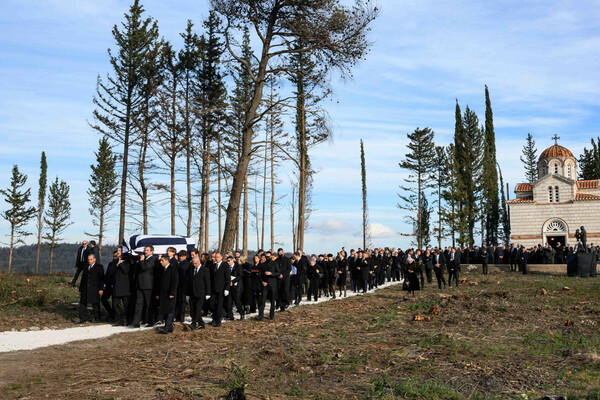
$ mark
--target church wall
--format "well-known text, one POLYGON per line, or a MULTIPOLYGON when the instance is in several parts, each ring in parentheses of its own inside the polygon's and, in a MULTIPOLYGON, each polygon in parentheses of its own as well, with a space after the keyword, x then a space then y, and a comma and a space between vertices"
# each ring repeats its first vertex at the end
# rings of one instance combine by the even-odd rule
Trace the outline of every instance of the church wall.
POLYGON ((575 246, 574 232, 583 224, 587 232, 587 242, 590 243, 600 244, 600 201, 580 201, 578 202, 557 204, 553 203, 541 204, 532 203, 510 204, 511 242, 530 247, 543 242, 542 229, 545 222, 550 219, 556 218, 560 218, 567 224, 569 236, 568 243, 575 246))
MULTIPOLYGON (((575 186, 558 180, 559 179, 547 179, 545 182, 541 183, 533 188, 533 192, 534 200, 538 203, 549 203, 549 187, 552 186, 553 188, 557 186, 559 187, 559 198, 560 202, 564 202, 570 200, 575 197, 575 186)), ((553 200, 554 203, 554 197, 553 200)))

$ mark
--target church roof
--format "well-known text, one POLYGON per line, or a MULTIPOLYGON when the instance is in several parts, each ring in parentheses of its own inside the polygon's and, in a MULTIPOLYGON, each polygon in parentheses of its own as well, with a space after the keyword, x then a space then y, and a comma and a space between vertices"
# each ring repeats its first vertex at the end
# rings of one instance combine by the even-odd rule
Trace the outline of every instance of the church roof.
POLYGON ((556 157, 570 157, 574 158, 574 157, 571 151, 564 147, 557 144, 555 144, 543 151, 540 156, 540 159, 556 157))
POLYGON ((529 183, 518 183, 515 188, 514 192, 529 192, 533 190, 532 185, 529 183))
POLYGON ((597 179, 593 179, 595 180, 583 180, 577 181, 577 185, 578 189, 595 189, 599 187, 599 184, 597 179))
POLYGON ((596 195, 589 194, 577 193, 575 197, 574 196, 573 201, 577 201, 596 200, 600 200, 600 196, 596 195))
POLYGON ((525 197, 517 198, 510 200, 507 201, 508 204, 523 203, 529 203, 533 202, 533 196, 529 196, 525 197))

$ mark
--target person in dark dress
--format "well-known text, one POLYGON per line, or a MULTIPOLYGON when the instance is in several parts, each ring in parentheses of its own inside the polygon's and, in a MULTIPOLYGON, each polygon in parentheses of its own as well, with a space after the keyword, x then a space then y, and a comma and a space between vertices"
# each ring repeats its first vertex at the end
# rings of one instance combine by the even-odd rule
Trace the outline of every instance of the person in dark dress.
POLYGON ((179 281, 177 292, 176 304, 175 309, 175 321, 183 323, 185 320, 186 296, 187 278, 187 271, 190 267, 190 263, 187 259, 187 250, 181 250, 177 255, 178 261, 177 259, 176 266, 178 271, 179 281))
POLYGON ((176 298, 179 281, 178 271, 177 267, 167 255, 163 255, 160 259, 160 264, 163 270, 160 279, 160 289, 159 294, 156 299, 159 303, 160 314, 165 321, 165 325, 159 332, 167 334, 173 332, 173 325, 176 302, 176 298))
POLYGON ((226 302, 226 318, 229 320, 234 320, 233 309, 234 304, 240 316, 240 320, 245 319, 245 310, 241 301, 243 290, 243 277, 241 265, 229 254, 226 258, 226 263, 230 270, 230 282, 229 293, 225 300, 226 302))
POLYGON ((268 260, 266 263, 262 263, 261 275, 263 290, 261 301, 259 308, 258 320, 263 320, 266 301, 268 299, 270 303, 270 311, 269 316, 270 320, 274 320, 275 316, 275 312, 277 295, 277 279, 280 274, 279 267, 277 260, 277 255, 267 251, 266 256, 268 260))
POLYGON ((420 284, 418 274, 419 267, 416 260, 410 256, 407 259, 407 263, 405 281, 403 288, 415 297, 415 292, 420 290, 420 284))
MULTIPOLYGON (((251 282, 252 296, 249 313, 255 313, 261 301, 262 295, 262 281, 260 276, 261 268, 261 258, 257 254, 253 258, 253 262, 251 266, 251 282)), ((266 256, 265 259, 266 262, 266 256)))
POLYGON ((279 265, 280 275, 277 282, 278 300, 278 308, 282 311, 286 310, 291 303, 290 293, 291 277, 291 262, 289 258, 285 256, 283 248, 279 248, 277 254, 278 256, 277 261, 279 265))
POLYGON ((335 288, 338 275, 337 272, 337 261, 333 259, 333 254, 327 254, 327 259, 325 262, 327 273, 327 291, 335 300, 336 296, 336 292, 335 288))
POLYGON ((431 249, 427 249, 423 257, 423 264, 422 264, 425 276, 428 284, 432 284, 432 273, 433 271, 432 254, 430 250, 431 249))
POLYGON ((79 288, 80 299, 79 306, 79 324, 87 322, 87 304, 92 304, 94 318, 94 322, 100 322, 100 299, 103 293, 104 285, 104 269, 102 265, 96 262, 96 258, 94 254, 88 254, 88 266, 82 270, 82 276, 79 288))
POLYGON ((309 284, 307 295, 307 301, 311 301, 311 296, 315 302, 317 301, 319 296, 319 275, 321 274, 321 270, 320 270, 316 260, 312 259, 309 263, 307 275, 308 276, 309 284))
POLYGON ((247 315, 250 313, 250 306, 253 301, 252 276, 251 269, 251 265, 247 261, 247 256, 241 255, 236 261, 236 263, 239 267, 242 273, 242 280, 243 290, 241 299, 244 310, 244 314, 247 315))

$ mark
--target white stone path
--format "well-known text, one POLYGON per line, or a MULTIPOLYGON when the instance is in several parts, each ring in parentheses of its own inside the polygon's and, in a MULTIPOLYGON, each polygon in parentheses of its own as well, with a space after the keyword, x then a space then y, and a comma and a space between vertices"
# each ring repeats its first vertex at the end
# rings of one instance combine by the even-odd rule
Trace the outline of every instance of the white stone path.
MULTIPOLYGON (((30 350, 50 346, 61 345, 76 341, 102 338, 121 333, 138 332, 136 331, 155 329, 146 327, 138 328, 116 327, 109 324, 95 324, 73 327, 74 328, 36 330, 21 332, 10 331, 4 332, 0 332, 0 352, 8 352, 24 350, 30 350)), ((333 298, 321 297, 317 302, 313 301, 309 302, 305 300, 305 295, 300 305, 316 304, 333 300, 333 298)), ((388 282, 379 286, 379 289, 396 285, 403 282, 388 282)), ((347 298, 358 295, 350 291, 348 291, 347 298)), ((268 309, 266 306, 265 311, 265 315, 268 320, 268 309)), ((210 322, 210 317, 205 317, 205 323, 210 322)), ((239 315, 237 313, 234 318, 239 319, 239 315)), ((212 328, 208 323, 206 329, 212 328)), ((344 297, 338 297, 335 299, 343 299, 344 297)), ((222 323, 229 322, 225 319, 222 323)), ((187 322, 191 322, 188 316, 187 322)), ((253 314, 248 317, 252 318, 253 314)))

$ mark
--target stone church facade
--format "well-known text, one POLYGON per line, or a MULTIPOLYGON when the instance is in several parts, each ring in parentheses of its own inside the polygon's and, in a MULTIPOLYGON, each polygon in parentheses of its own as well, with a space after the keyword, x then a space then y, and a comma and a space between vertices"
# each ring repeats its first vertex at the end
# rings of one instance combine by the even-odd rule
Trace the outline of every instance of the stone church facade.
POLYGON ((528 247, 548 243, 555 246, 557 242, 576 246, 575 231, 584 225, 587 232, 587 243, 600 244, 600 191, 599 180, 577 180, 577 162, 570 150, 556 144, 543 151, 538 162, 538 181, 531 183, 520 183, 516 185, 515 192, 516 198, 508 201, 511 231, 511 242, 528 247))

